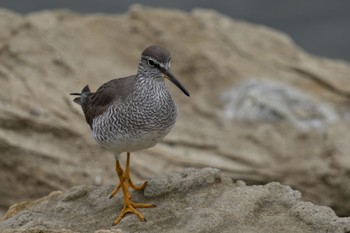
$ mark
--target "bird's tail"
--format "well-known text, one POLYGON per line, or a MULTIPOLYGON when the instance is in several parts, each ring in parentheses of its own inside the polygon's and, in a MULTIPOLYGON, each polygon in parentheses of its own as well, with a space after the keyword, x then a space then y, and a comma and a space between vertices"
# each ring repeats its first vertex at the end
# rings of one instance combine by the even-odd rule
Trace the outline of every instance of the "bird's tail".
POLYGON ((70 93, 70 95, 78 95, 79 97, 74 98, 73 101, 78 104, 81 105, 84 101, 85 98, 91 94, 91 92, 88 85, 87 85, 82 89, 81 93, 70 93))

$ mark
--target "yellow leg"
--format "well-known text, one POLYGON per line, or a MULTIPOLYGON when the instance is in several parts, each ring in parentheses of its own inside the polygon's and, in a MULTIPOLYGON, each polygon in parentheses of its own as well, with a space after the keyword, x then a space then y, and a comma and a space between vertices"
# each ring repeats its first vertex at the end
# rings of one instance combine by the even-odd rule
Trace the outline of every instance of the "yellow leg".
POLYGON ((130 187, 134 189, 135 190, 140 191, 144 189, 147 183, 148 182, 144 182, 142 185, 138 186, 134 185, 131 179, 130 174, 130 152, 127 152, 127 157, 126 164, 125 175, 127 180, 128 180, 130 187))
MULTIPOLYGON (((128 190, 129 186, 130 176, 126 176, 127 170, 129 169, 128 167, 128 163, 131 161, 127 162, 127 165, 125 172, 123 170, 120 165, 119 161, 117 159, 116 164, 116 169, 120 182, 119 186, 118 184, 119 190, 121 187, 124 197, 124 203, 123 208, 120 214, 116 220, 114 221, 113 225, 117 225, 127 213, 133 213, 137 215, 140 219, 142 221, 146 221, 145 217, 135 208, 151 208, 156 206, 152 204, 136 203, 131 202, 131 196, 128 190)), ((130 154, 128 152, 128 158, 130 154)))
MULTIPOLYGON (((140 191, 144 189, 147 184, 147 182, 144 182, 142 185, 138 186, 134 185, 134 184, 131 179, 130 174, 130 152, 127 152, 127 156, 126 165, 125 174, 123 171, 123 179, 128 181, 130 187, 134 189, 135 190, 140 191)), ((117 192, 118 192, 121 187, 120 182, 114 189, 111 194, 109 198, 110 198, 114 197, 117 192)))

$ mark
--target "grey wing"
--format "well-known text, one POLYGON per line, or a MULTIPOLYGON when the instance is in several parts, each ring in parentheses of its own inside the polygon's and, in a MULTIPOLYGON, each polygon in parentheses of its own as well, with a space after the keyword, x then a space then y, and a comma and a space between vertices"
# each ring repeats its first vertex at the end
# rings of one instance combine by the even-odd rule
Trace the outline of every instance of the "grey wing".
POLYGON ((93 119, 105 112, 112 103, 117 103, 118 100, 123 101, 132 90, 134 81, 134 76, 128 76, 128 77, 117 79, 110 80, 99 87, 96 92, 91 94, 82 104, 82 108, 85 115, 86 120, 90 127, 92 128, 93 119))

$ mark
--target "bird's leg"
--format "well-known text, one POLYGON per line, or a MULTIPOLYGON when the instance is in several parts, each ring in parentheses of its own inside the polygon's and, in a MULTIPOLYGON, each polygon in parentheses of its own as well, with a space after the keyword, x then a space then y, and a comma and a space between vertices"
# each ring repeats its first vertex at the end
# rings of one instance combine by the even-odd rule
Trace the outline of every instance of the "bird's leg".
POLYGON ((134 189, 135 190, 139 191, 144 189, 147 183, 148 182, 144 182, 142 185, 138 186, 134 185, 130 177, 130 152, 127 152, 127 156, 125 172, 125 178, 128 182, 130 187, 134 189))
MULTIPOLYGON (((119 163, 119 160, 116 159, 116 171, 119 178, 119 173, 121 173, 121 175, 123 178, 124 181, 124 172, 119 163), (119 172, 118 174, 118 167, 120 167, 119 172)), ((110 199, 115 196, 115 195, 119 190, 121 187, 121 183, 123 182, 119 181, 119 183, 114 189, 111 194, 109 198, 110 199)), ((119 179, 120 181, 120 178, 119 179)))
MULTIPOLYGON (((129 186, 135 190, 140 191, 144 189, 147 184, 147 182, 144 182, 142 185, 138 186, 134 185, 134 184, 131 179, 130 174, 130 152, 127 152, 127 156, 125 172, 123 172, 123 178, 128 184, 128 188, 129 186)), ((114 189, 111 194, 109 198, 110 198, 114 197, 117 192, 118 192, 121 187, 121 186, 120 182, 114 189)))
POLYGON ((129 213, 133 213, 137 215, 140 219, 142 222, 146 221, 145 217, 135 208, 151 208, 156 206, 152 204, 136 203, 131 202, 131 196, 128 190, 128 179, 125 175, 126 171, 124 174, 123 170, 120 165, 119 160, 117 160, 116 163, 116 169, 120 182, 120 186, 122 190, 124 197, 124 202, 122 211, 118 217, 114 222, 113 225, 117 225, 125 215, 125 214, 129 213))

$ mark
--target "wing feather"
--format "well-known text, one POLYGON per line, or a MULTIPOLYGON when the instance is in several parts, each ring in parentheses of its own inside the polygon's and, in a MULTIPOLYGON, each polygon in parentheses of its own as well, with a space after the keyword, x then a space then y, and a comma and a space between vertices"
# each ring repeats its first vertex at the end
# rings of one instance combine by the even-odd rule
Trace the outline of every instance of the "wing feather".
POLYGON ((87 122, 92 129, 93 120, 98 116, 104 113, 108 108, 112 104, 116 104, 125 100, 129 95, 132 91, 134 87, 135 76, 128 76, 128 77, 110 80, 99 87, 95 93, 91 93, 84 98, 80 98, 80 103, 85 116, 87 122))

